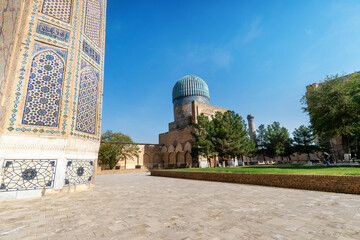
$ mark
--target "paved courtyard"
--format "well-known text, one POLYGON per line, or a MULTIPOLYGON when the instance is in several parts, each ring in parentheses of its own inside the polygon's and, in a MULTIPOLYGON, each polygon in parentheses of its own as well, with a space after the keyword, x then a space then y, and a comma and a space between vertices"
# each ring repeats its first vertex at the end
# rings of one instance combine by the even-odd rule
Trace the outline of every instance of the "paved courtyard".
POLYGON ((246 185, 154 177, 146 173, 135 173, 97 176, 95 188, 91 191, 71 193, 34 199, 0 202, 0 239, 146 239, 170 239, 174 240, 207 239, 327 239, 360 239, 360 196, 246 185))

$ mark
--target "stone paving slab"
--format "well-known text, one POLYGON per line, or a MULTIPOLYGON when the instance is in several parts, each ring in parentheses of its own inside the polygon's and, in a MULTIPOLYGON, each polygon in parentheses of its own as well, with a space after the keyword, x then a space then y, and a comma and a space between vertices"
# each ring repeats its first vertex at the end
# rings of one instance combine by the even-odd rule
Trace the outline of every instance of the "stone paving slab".
POLYGON ((341 240, 360 239, 360 196, 258 186, 157 177, 152 177, 147 173, 137 173, 135 174, 119 174, 96 176, 96 188, 90 191, 78 192, 55 196, 46 196, 42 198, 0 202, 0 239, 22 239, 26 240, 35 239, 133 239, 137 240, 148 239, 194 240, 250 239, 336 239, 341 240))

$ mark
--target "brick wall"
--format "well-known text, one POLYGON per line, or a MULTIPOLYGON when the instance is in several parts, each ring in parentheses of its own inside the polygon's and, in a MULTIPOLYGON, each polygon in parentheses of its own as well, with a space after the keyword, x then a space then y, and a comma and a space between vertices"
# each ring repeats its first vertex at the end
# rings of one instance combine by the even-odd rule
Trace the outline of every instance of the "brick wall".
POLYGON ((360 194, 360 176, 340 176, 318 175, 308 175, 286 174, 267 174, 245 173, 230 173, 208 172, 198 172, 176 171, 167 171, 161 170, 159 171, 151 171, 151 176, 156 176, 180 178, 197 180, 201 180, 236 183, 268 186, 288 188, 311 190, 342 193, 360 194))

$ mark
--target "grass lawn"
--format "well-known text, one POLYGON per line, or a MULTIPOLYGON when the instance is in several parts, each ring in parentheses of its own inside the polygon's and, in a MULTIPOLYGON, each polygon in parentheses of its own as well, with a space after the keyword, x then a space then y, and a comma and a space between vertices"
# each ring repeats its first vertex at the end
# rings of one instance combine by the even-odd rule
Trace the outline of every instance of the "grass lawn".
POLYGON ((174 171, 191 171, 214 172, 228 172, 249 173, 263 173, 286 174, 299 174, 322 175, 360 175, 360 167, 327 167, 317 166, 295 165, 250 165, 252 166, 237 167, 215 168, 194 168, 174 169, 174 171))

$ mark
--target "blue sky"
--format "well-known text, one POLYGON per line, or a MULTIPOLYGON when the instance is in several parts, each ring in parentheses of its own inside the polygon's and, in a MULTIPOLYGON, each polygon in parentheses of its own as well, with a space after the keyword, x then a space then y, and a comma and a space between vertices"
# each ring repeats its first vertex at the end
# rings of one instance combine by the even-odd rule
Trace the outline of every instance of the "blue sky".
POLYGON ((356 0, 338 1, 325 0, 309 1, 287 0, 282 1, 272 0, 224 1, 168 0, 164 1, 134 0, 108 0, 103 113, 102 131, 110 130, 122 132, 131 136, 135 142, 158 143, 158 133, 168 132, 168 123, 173 121, 173 114, 171 98, 172 89, 177 80, 188 74, 199 76, 207 82, 210 92, 210 104, 233 110, 246 119, 247 114, 254 114, 256 127, 261 124, 268 125, 277 120, 291 132, 302 124, 308 124, 308 115, 302 111, 300 100, 305 93, 306 85, 323 80, 326 75, 349 73, 360 70, 360 2, 356 0))

